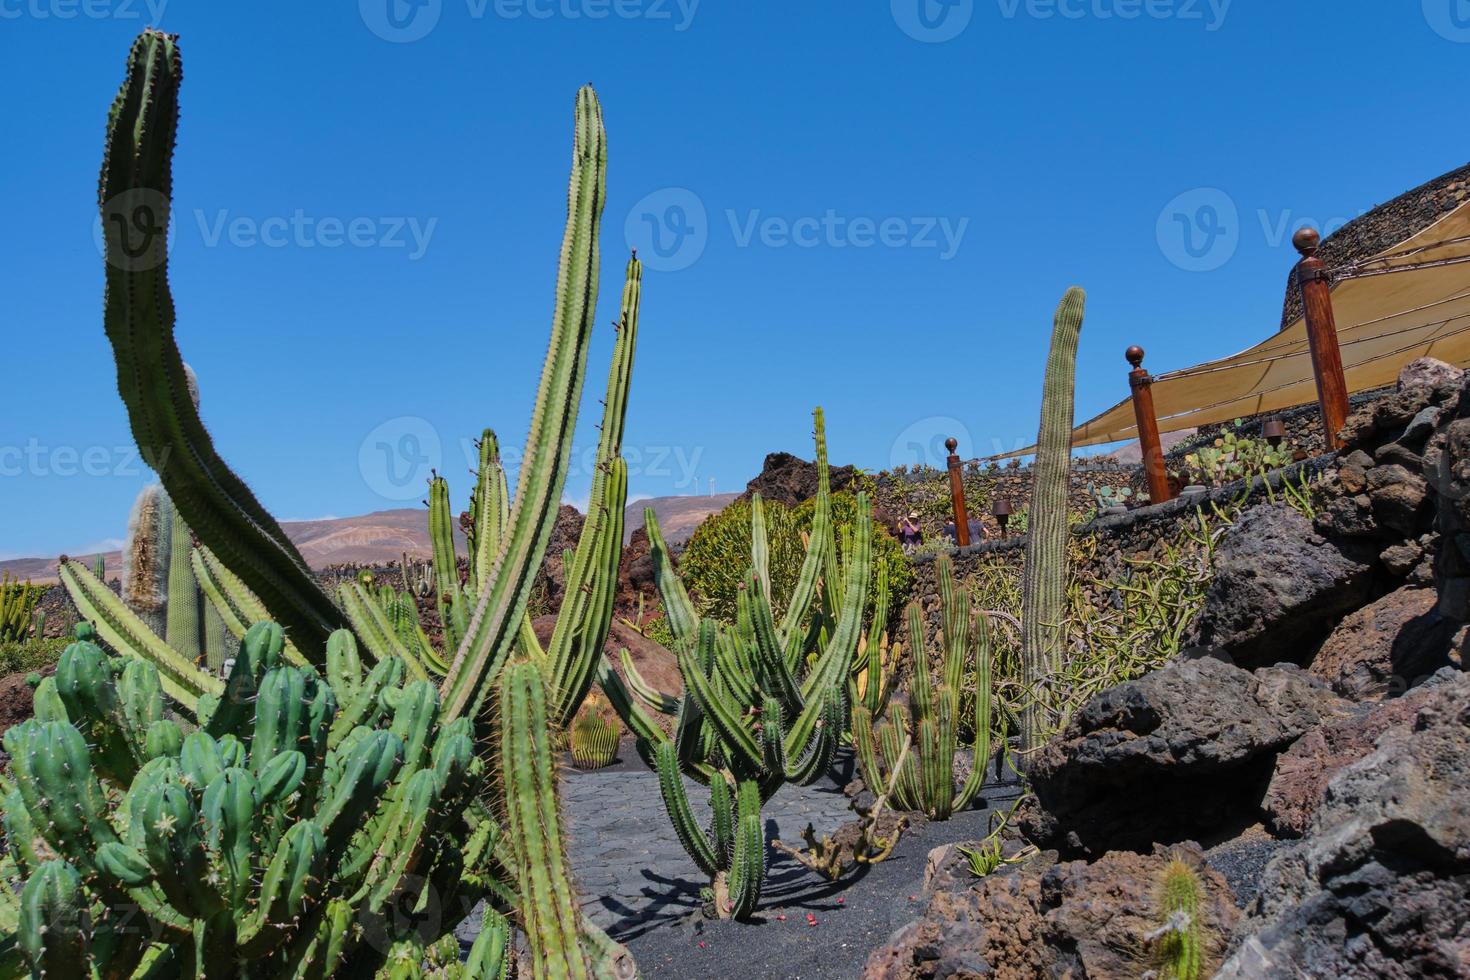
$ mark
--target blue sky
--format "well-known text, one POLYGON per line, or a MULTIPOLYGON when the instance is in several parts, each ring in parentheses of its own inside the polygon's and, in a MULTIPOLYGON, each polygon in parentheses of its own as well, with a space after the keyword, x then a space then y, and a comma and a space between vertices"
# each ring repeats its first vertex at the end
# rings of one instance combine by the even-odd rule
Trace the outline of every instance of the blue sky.
MULTIPOLYGON (((953 433, 975 454, 1015 448, 1033 437, 1051 313, 1067 285, 1083 284, 1091 294, 1079 361, 1079 419, 1126 395, 1124 347, 1142 343, 1160 371, 1245 348, 1276 327, 1295 226, 1339 223, 1468 159, 1459 83, 1470 55, 1470 4, 1462 0, 948 0, 440 0, 230 4, 192 0, 0 0, 0 62, 9 150, 0 159, 12 231, 6 251, 4 426, 0 431, 0 556, 78 552, 121 535, 131 500, 149 476, 133 456, 101 322, 102 264, 91 236, 103 127, 131 37, 149 22, 181 34, 185 63, 171 267, 181 346, 201 377, 204 416, 224 454, 281 519, 353 514, 418 502, 422 460, 436 461, 465 499, 468 439, 491 424, 509 445, 522 441, 549 326, 576 86, 597 84, 611 137, 601 322, 613 320, 627 247, 640 241, 649 266, 628 433, 632 492, 645 495, 739 490, 773 449, 810 453, 810 408, 826 407, 833 459, 876 469, 929 456, 953 433)), ((589 449, 613 332, 603 329, 593 350, 581 444, 589 449)), ((577 464, 567 496, 585 496, 587 467, 577 464)))

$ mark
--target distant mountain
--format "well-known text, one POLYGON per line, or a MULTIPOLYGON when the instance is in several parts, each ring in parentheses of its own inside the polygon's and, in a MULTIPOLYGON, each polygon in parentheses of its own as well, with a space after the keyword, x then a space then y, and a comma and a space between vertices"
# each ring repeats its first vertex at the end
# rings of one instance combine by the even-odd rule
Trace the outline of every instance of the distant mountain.
MULTIPOLYGON (((384 564, 398 561, 405 552, 426 558, 431 554, 424 508, 403 508, 350 517, 281 523, 284 530, 313 569, 338 564, 384 564)), ((736 497, 733 493, 712 496, 655 498, 630 504, 626 512, 626 538, 644 523, 644 507, 653 506, 666 536, 671 543, 684 543, 705 517, 722 509, 736 497)), ((57 556, 0 561, 0 573, 39 584, 56 582, 57 556)), ((104 552, 109 578, 119 575, 121 568, 121 551, 104 552)), ((90 565, 96 554, 71 554, 90 565)), ((464 537, 456 528, 457 543, 463 549, 464 537)))
POLYGON ((647 499, 630 504, 625 511, 625 544, 636 529, 644 526, 645 507, 654 509, 660 528, 669 544, 681 544, 687 541, 699 525, 707 517, 722 510, 737 498, 737 494, 731 493, 701 496, 672 496, 647 499))
MULTIPOLYGON (((404 552, 427 557, 430 553, 426 510, 422 508, 406 508, 378 512, 356 517, 290 522, 282 522, 282 527, 312 568, 344 563, 381 564, 399 560, 404 552)), ((0 561, 0 571, 40 584, 56 581, 56 557, 0 561)), ((110 579, 120 573, 121 551, 104 553, 110 579)), ((90 564, 94 556, 74 554, 69 556, 90 564)), ((463 536, 456 530, 457 539, 463 548, 463 536)))

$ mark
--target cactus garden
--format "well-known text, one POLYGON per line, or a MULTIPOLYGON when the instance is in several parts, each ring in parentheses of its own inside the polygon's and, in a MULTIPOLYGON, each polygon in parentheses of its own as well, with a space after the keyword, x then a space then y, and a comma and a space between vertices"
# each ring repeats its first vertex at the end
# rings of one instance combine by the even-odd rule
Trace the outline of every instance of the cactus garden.
MULTIPOLYGON (((803 52, 827 51, 834 17, 897 70, 850 82, 790 72, 792 64, 767 14, 698 5, 364 3, 350 12, 362 52, 304 9, 298 26, 151 9, 141 31, 119 10, 83 23, 36 5, 8 19, 46 55, 20 59, 18 227, 45 258, 17 257, 16 308, 42 325, 8 344, 16 390, 48 395, 44 417, 21 396, 6 407, 26 432, 0 437, 0 979, 445 978, 445 980, 1470 977, 1470 166, 1416 187, 1329 230, 1282 232, 1291 265, 1279 333, 1225 359, 1215 333, 1256 338, 1227 297, 1257 287, 1260 249, 1239 240, 1214 264, 1215 241, 1239 235, 1239 207, 1223 190, 1190 192, 1146 215, 1163 274, 1127 250, 1069 227, 1070 240, 1016 214, 1117 214, 1076 148, 1113 170, 1119 208, 1139 209, 1115 111, 1055 77, 1018 92, 1028 140, 988 124, 976 130, 975 78, 950 59, 989 14, 956 4, 894 2, 880 33, 859 13, 789 12, 803 52), (1221 309, 1145 367, 1134 296, 1214 285, 1221 309), (1016 171, 1006 194, 984 198, 1011 238, 965 242, 969 219, 917 216, 972 194, 975 170, 1016 171), (777 213, 809 190, 908 217, 777 213), (771 79, 707 39, 748 30, 743 49, 790 61, 771 79), (96 254, 30 211, 86 213, 96 254)), ((1013 44, 1067 77, 1080 69, 1026 32, 1053 25, 1033 11, 1013 44)), ((1167 64, 1161 42, 1107 55, 1117 66, 1167 64)), ((1206 180, 1178 155, 1157 163, 1179 180, 1206 180)))

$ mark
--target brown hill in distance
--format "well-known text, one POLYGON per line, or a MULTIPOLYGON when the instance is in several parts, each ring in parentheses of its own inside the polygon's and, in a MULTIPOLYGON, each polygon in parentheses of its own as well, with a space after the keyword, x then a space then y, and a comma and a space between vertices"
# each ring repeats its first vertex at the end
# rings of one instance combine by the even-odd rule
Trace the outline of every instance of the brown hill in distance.
MULTIPOLYGON (((425 508, 419 507, 381 511, 360 516, 281 523, 284 530, 313 569, 340 564, 380 565, 399 561, 404 552, 426 558, 430 555, 425 508)), ((667 537, 672 543, 683 543, 705 517, 718 511, 734 499, 733 493, 713 496, 665 497, 635 502, 626 509, 627 536, 643 524, 645 507, 653 506, 667 537)), ((0 561, 0 573, 38 584, 55 583, 57 556, 0 561)), ((104 553, 109 579, 118 575, 121 568, 121 552, 115 550, 104 553)), ((90 564, 95 555, 76 553, 69 556, 90 564)), ((464 538, 456 528, 457 544, 463 552, 464 538)))

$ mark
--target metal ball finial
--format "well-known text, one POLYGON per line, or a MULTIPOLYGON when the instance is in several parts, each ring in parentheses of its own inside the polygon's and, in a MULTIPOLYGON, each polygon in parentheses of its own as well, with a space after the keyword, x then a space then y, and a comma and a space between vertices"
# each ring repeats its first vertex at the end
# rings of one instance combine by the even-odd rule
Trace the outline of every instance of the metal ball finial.
POLYGON ((1127 348, 1125 353, 1125 357, 1130 365, 1136 369, 1141 367, 1145 354, 1145 350, 1140 346, 1134 345, 1127 348))
POLYGON ((1293 237, 1293 245, 1302 256, 1310 257, 1316 254, 1321 242, 1321 236, 1316 229, 1309 227, 1303 227, 1296 232, 1293 237))
POLYGON ((948 452, 952 455, 956 453, 958 444, 957 439, 952 437, 946 439, 945 446, 948 452))

